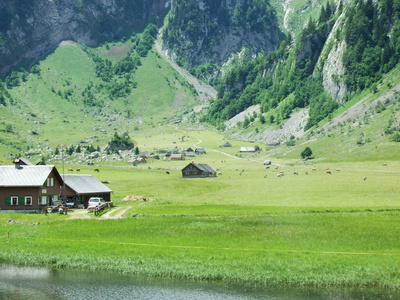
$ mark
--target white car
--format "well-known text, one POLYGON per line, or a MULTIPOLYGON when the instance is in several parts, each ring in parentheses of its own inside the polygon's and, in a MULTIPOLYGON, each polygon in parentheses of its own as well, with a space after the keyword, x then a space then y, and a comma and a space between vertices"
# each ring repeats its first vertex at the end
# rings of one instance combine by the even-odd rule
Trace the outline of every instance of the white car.
POLYGON ((103 198, 99 197, 91 197, 88 202, 88 204, 87 208, 89 209, 93 209, 101 205, 106 203, 106 202, 103 198))

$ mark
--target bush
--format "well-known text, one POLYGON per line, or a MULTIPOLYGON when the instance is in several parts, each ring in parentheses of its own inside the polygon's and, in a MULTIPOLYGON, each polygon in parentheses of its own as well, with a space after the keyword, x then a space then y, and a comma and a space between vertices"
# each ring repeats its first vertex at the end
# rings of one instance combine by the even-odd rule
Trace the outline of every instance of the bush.
POLYGON ((304 159, 311 158, 312 154, 313 154, 311 149, 310 147, 306 147, 301 153, 301 158, 304 159))

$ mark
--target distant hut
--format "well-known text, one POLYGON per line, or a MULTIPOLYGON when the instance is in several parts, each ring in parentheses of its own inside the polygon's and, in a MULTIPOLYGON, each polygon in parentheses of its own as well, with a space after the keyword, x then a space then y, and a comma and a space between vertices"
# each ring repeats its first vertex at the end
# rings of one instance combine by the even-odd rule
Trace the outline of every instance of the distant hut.
POLYGON ((201 155, 202 154, 206 154, 206 150, 204 148, 200 147, 198 148, 196 148, 195 153, 201 155))
POLYGON ((170 160, 183 160, 185 159, 183 154, 171 154, 170 156, 170 160))
POLYGON ((222 145, 221 147, 232 147, 232 144, 231 143, 227 141, 227 142, 222 145))
POLYGON ((182 177, 185 178, 195 178, 212 177, 216 177, 216 171, 206 164, 196 164, 193 162, 189 163, 186 167, 182 169, 182 177))
POLYGON ((267 142, 266 145, 269 146, 279 146, 280 145, 280 141, 270 141, 272 142, 267 142))
POLYGON ((261 149, 257 146, 253 147, 242 147, 240 148, 240 152, 256 152, 260 150, 261 149))

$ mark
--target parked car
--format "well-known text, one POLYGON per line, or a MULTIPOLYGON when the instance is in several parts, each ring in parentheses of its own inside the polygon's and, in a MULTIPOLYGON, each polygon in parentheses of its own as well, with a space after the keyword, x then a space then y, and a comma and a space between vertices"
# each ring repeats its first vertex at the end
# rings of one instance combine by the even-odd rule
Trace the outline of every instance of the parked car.
POLYGON ((88 202, 88 206, 87 207, 88 209, 92 209, 96 208, 96 207, 106 203, 106 202, 103 198, 99 197, 91 197, 88 202))

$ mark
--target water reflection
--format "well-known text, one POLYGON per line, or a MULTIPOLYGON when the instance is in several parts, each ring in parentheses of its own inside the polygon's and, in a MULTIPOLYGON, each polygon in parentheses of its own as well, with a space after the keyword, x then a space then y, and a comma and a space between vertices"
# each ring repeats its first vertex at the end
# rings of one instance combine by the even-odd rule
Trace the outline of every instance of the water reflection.
POLYGON ((217 300, 228 299, 273 299, 282 300, 287 299, 294 300, 317 299, 400 299, 400 293, 380 293, 368 290, 331 290, 309 289, 253 288, 248 288, 240 286, 228 286, 218 283, 206 283, 184 282, 176 280, 150 279, 111 273, 107 273, 60 270, 55 271, 39 268, 31 268, 0 265, 0 299, 38 300, 79 299, 171 299, 217 300))

